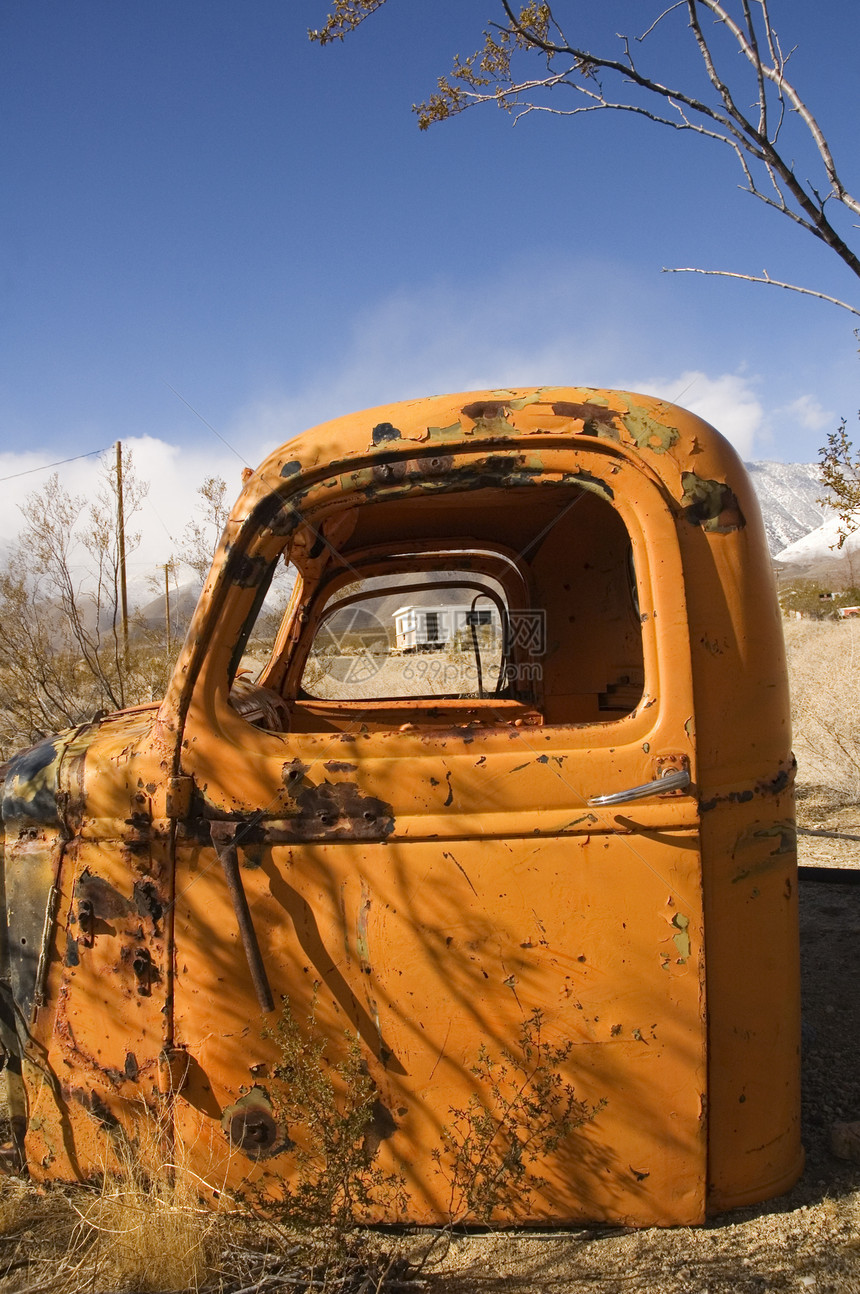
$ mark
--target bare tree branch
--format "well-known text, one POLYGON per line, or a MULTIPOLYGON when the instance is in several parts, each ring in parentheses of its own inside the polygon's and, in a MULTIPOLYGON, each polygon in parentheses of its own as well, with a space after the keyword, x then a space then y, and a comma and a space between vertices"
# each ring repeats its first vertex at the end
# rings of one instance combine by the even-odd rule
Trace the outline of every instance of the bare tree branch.
POLYGON ((756 49, 751 46, 736 23, 719 0, 690 0, 691 6, 700 3, 713 12, 718 21, 724 24, 736 39, 738 46, 759 74, 778 84, 780 89, 788 98, 794 110, 801 117, 814 141, 823 163, 835 197, 856 213, 860 215, 860 203, 846 191, 838 175, 829 145, 817 121, 794 87, 784 76, 781 64, 769 66, 761 61, 756 49))
POLYGON ((766 94, 765 80, 762 68, 762 62, 758 46, 757 36, 750 6, 749 0, 742 0, 744 14, 750 46, 755 54, 754 64, 758 88, 760 112, 758 130, 760 135, 767 136, 767 122, 768 108, 766 94))
POLYGON ((860 310, 845 302, 828 294, 815 290, 773 279, 765 271, 762 276, 755 276, 738 272, 704 269, 697 267, 663 267, 662 273, 690 273, 731 278, 760 283, 815 297, 843 308, 860 317, 860 310))
POLYGON ((687 0, 676 0, 676 2, 661 12, 641 35, 636 38, 637 42, 643 42, 657 27, 663 20, 666 17, 677 9, 686 7, 687 0))
MULTIPOLYGON (((786 73, 789 59, 773 26, 767 0, 665 0, 632 46, 628 36, 606 29, 606 43, 568 40, 550 3, 545 0, 486 0, 488 7, 497 2, 503 21, 488 23, 482 48, 466 59, 455 58, 450 76, 438 78, 436 92, 415 107, 421 129, 483 103, 493 103, 514 115, 514 120, 538 111, 571 118, 599 110, 627 112, 677 130, 687 130, 731 148, 744 174, 744 190, 828 245, 855 276, 860 277, 860 259, 830 219, 833 204, 860 216, 860 201, 850 193, 840 173, 828 141, 814 113, 786 73), (685 14, 693 60, 664 76, 644 63, 654 48, 655 29, 675 23, 685 14), (805 146, 815 168, 823 168, 823 180, 799 178, 795 161, 805 146), (521 76, 520 63, 539 55, 546 74, 521 76), (743 79, 748 68, 754 82, 752 116, 740 107, 749 91, 743 79), (557 97, 572 92, 588 100, 571 108, 558 107, 557 97), (721 72, 724 55, 731 47, 743 57, 740 75, 737 63, 721 72), (709 92, 695 92, 695 64, 705 71, 709 92), (613 52, 610 41, 620 42, 613 52)), ((323 29, 310 35, 321 43, 341 38, 386 4, 387 0, 338 0, 323 29)), ((670 67, 677 41, 670 53, 660 53, 664 65, 670 67)))

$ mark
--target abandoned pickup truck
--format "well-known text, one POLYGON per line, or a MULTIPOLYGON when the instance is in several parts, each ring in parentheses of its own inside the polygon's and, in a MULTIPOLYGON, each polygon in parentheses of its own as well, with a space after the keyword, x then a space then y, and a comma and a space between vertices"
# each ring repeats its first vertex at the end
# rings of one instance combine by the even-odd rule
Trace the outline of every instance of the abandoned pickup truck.
POLYGON ((13 758, 5 778, 4 1048, 16 1143, 34 1178, 72 1180, 98 1175, 147 1108, 167 1118, 195 1173, 218 1189, 273 1192, 293 1179, 301 1134, 284 1116, 277 1022, 284 1009, 328 1041, 334 1101, 342 1099, 340 1051, 357 1047, 374 1102, 363 1144, 384 1177, 402 1185, 369 1213, 388 1221, 468 1220, 469 1155, 491 1153, 467 1125, 500 1109, 502 1082, 518 1076, 522 1127, 500 1128, 511 1173, 528 1150, 529 1123, 540 1129, 533 1189, 500 1192, 488 1206, 495 1222, 682 1224, 784 1191, 799 1175, 799 989, 792 759, 781 627, 758 507, 738 456, 709 425, 667 402, 615 390, 543 388, 426 398, 339 418, 283 445, 247 481, 226 528, 164 701, 96 719, 13 758), (251 683, 246 648, 275 570, 287 560, 296 581, 268 660, 251 683), (579 1114, 551 1136, 557 1093, 579 1114))

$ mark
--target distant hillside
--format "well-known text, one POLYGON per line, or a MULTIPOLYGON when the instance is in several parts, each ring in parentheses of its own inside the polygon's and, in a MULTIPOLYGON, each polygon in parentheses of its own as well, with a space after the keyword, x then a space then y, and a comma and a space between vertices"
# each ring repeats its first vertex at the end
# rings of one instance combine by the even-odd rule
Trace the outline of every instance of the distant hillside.
POLYGON ((800 464, 760 461, 745 463, 760 503, 770 552, 775 556, 820 526, 832 514, 817 502, 823 490, 819 476, 819 466, 813 463, 800 464))
MULTIPOLYGON (((203 585, 195 580, 170 589, 170 614, 172 627, 174 634, 185 631, 195 608, 203 585)), ((136 609, 137 616, 151 628, 160 628, 164 625, 165 609, 164 593, 160 593, 144 605, 136 609)))

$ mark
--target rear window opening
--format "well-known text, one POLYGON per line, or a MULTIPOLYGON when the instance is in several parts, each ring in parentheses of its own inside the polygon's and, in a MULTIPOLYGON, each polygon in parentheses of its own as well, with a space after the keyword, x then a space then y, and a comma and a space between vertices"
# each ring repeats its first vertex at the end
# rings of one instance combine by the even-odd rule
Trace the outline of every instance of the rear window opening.
POLYGON ((416 579, 367 579, 338 594, 324 613, 303 669, 300 697, 340 701, 416 698, 481 699, 510 692, 505 674, 505 638, 509 636, 509 613, 503 589, 491 577, 476 578, 472 572, 429 572, 416 579))

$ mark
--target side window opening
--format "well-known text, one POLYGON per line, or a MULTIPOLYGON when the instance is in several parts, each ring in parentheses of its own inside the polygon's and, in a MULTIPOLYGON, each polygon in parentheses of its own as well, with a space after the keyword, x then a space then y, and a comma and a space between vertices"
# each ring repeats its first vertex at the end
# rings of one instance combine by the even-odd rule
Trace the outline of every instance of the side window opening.
POLYGON ((272 654, 288 606, 299 576, 297 569, 291 562, 278 559, 273 564, 270 578, 262 588, 259 607, 254 610, 237 645, 230 694, 230 703, 249 723, 268 731, 285 731, 289 725, 289 712, 285 700, 277 693, 257 682, 272 654))
POLYGON ((273 575, 250 633, 240 667, 255 678, 269 661, 288 604, 298 577, 296 566, 289 561, 278 560, 273 575))

